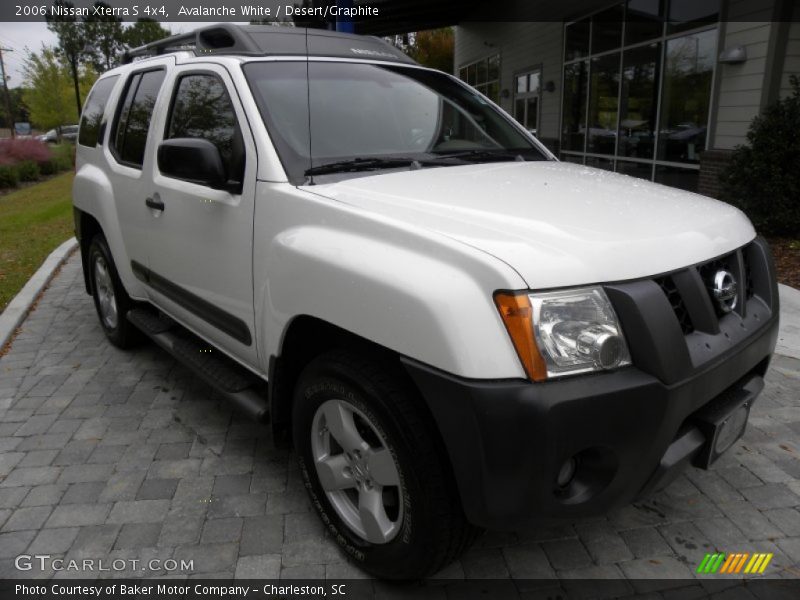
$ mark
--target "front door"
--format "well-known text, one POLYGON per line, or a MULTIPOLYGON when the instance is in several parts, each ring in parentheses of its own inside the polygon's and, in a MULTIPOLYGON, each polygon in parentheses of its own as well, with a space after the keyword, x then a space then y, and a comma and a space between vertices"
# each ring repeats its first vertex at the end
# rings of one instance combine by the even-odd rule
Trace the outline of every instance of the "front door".
POLYGON ((254 325, 252 267, 252 246, 256 169, 255 145, 243 111, 226 69, 218 65, 203 65, 201 69, 195 64, 175 68, 164 83, 165 107, 154 120, 154 135, 156 144, 168 138, 202 138, 211 141, 219 150, 230 181, 241 181, 241 186, 233 191, 217 190, 195 183, 162 175, 154 160, 150 179, 142 191, 150 213, 151 236, 146 271, 137 275, 146 279, 152 301, 200 335, 241 362, 252 367, 258 367, 254 325))

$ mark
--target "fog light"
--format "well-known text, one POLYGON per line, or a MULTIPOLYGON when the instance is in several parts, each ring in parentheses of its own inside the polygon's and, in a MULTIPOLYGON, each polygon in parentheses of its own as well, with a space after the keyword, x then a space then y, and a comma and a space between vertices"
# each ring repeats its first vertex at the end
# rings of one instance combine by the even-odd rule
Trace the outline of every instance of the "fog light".
POLYGON ((556 479, 556 482, 559 487, 566 487, 573 479, 576 471, 577 463, 576 458, 572 457, 565 461, 562 465, 556 479))
POLYGON ((624 355, 625 347, 623 342, 620 336, 611 333, 602 327, 596 326, 581 331, 577 338, 577 349, 580 353, 591 357, 594 363, 598 366, 604 369, 610 369, 619 365, 624 355))
POLYGON ((718 455, 727 451, 740 436, 746 424, 748 413, 747 405, 745 404, 737 409, 720 427, 714 446, 714 452, 718 455))

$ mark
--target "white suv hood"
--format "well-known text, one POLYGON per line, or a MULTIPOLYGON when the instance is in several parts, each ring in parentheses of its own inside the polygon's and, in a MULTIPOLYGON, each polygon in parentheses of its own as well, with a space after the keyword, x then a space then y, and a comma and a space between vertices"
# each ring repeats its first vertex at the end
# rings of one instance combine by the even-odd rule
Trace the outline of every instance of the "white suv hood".
POLYGON ((308 187, 308 191, 437 232, 494 255, 517 270, 530 288, 538 289, 634 279, 663 273, 722 255, 752 240, 756 234, 748 219, 735 207, 706 197, 623 175, 567 163, 551 162, 517 162, 456 166, 387 173, 308 187))

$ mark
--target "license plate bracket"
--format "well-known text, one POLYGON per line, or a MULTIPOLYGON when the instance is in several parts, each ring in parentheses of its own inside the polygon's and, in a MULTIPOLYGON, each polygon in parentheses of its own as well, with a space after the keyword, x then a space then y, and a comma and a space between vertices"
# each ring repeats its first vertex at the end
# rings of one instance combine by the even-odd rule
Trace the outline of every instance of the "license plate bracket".
POLYGON ((692 464, 697 467, 707 469, 744 434, 752 405, 758 395, 764 387, 764 382, 762 377, 754 375, 728 389, 694 415, 693 422, 700 430, 706 439, 705 443, 694 457, 692 464))

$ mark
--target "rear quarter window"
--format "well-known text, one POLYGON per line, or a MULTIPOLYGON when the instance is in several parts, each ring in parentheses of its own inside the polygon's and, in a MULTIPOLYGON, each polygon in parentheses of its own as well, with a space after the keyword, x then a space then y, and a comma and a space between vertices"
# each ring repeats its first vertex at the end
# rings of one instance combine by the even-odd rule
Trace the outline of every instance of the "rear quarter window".
POLYGON ((96 83, 87 99, 80 121, 80 126, 78 139, 78 143, 85 146, 93 147, 98 144, 103 115, 112 90, 117 81, 118 76, 112 76, 100 80, 96 83))

